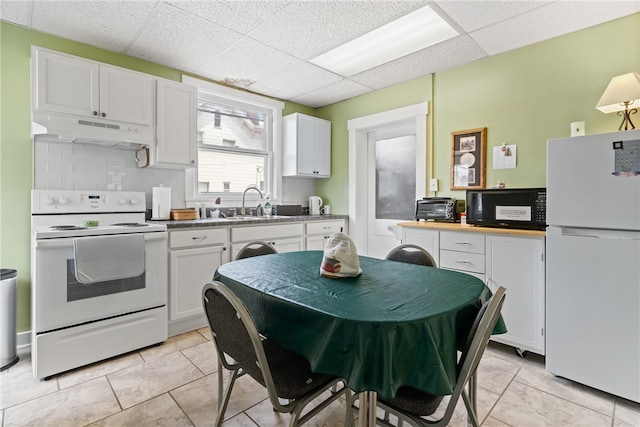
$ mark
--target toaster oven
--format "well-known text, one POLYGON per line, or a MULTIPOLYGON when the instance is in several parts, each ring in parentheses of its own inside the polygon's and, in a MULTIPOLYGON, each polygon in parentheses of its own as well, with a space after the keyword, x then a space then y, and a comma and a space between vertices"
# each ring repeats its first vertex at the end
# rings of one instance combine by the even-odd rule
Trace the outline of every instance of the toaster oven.
POLYGON ((459 214, 464 211, 464 200, 459 200, 447 197, 428 197, 416 201, 415 221, 428 220, 448 222, 456 222, 459 218, 459 214))

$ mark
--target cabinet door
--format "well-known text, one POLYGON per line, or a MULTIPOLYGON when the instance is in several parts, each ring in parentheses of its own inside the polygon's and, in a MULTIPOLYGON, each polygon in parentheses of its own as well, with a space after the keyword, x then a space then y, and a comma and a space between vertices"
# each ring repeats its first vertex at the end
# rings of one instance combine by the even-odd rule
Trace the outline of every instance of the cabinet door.
POLYGON ((300 238, 292 238, 288 239, 276 239, 269 242, 276 248, 279 253, 294 252, 303 250, 302 239, 300 238))
POLYGON ((323 120, 316 120, 315 133, 316 133, 315 140, 315 172, 317 177, 330 177, 331 173, 331 123, 323 120))
POLYGON ((317 153, 316 148, 316 122, 313 118, 300 115, 298 116, 297 147, 297 173, 301 175, 316 176, 316 159, 317 153))
POLYGON ((331 168, 331 122, 329 121, 297 113, 283 117, 283 176, 320 177, 324 178, 330 176, 331 168))
POLYGON ((32 60, 33 66, 32 75, 36 84, 32 94, 32 109, 43 110, 85 116, 99 116, 99 64, 66 55, 39 49, 32 48, 32 60))
POLYGON ((196 161, 196 107, 197 91, 195 87, 172 81, 157 80, 157 133, 156 152, 153 160, 158 163, 192 166, 196 161))
POLYGON ((322 235, 317 235, 315 236, 310 236, 306 237, 306 245, 305 249, 308 251, 313 250, 324 250, 326 239, 330 236, 322 235))
POLYGON ((418 229, 418 228, 403 227, 402 243, 407 244, 414 244, 421 247, 429 252, 436 262, 439 267, 440 264, 440 258, 439 254, 440 242, 439 230, 418 229))
MULTIPOLYGON (((293 237, 289 238, 269 239, 264 241, 273 246, 280 253, 292 252, 299 251, 303 250, 302 237, 293 237)), ((232 260, 235 260, 239 251, 247 242, 242 243, 236 243, 231 245, 231 250, 232 260)))
POLYGON ((491 337, 496 341, 544 355, 545 351, 544 329, 545 325, 544 316, 544 280, 545 275, 544 258, 544 238, 532 238, 486 235, 486 275, 488 283, 493 292, 499 286, 506 287, 506 297, 502 312, 508 330, 506 334, 491 337))
POLYGON ((100 117, 109 120, 152 126, 152 103, 153 99, 152 88, 154 81, 152 77, 144 74, 105 65, 100 65, 100 117))
POLYGON ((225 246, 216 246, 193 249, 170 251, 170 288, 169 311, 169 320, 173 321, 201 315, 203 311, 201 297, 202 288, 207 282, 211 281, 217 268, 227 260, 227 251, 225 246))

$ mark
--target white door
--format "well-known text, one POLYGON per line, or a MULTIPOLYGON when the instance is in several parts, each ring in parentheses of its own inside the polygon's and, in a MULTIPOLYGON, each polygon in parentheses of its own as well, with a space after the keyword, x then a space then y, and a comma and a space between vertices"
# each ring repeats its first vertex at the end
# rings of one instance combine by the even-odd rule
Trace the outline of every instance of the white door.
MULTIPOLYGON (((415 173, 413 182, 415 185, 414 194, 411 201, 398 202, 398 207, 414 210, 416 198, 426 196, 427 165, 432 161, 427 149, 427 125, 428 103, 422 103, 348 120, 349 140, 349 234, 356 244, 359 254, 383 258, 391 248, 400 243, 400 238, 390 237, 393 233, 388 227, 402 221, 413 218, 413 211, 410 217, 400 218, 392 218, 396 216, 404 217, 405 215, 388 214, 382 215, 373 213, 375 204, 371 200, 375 192, 370 194, 370 185, 374 185, 371 176, 375 176, 375 163, 370 159, 369 152, 370 140, 391 140, 381 143, 381 147, 387 145, 394 149, 395 137, 408 135, 400 131, 397 135, 383 133, 390 129, 402 129, 412 125, 415 136, 415 153, 412 158, 415 165, 415 173), (370 236, 376 243, 368 244, 370 236)), ((408 190, 399 184, 394 185, 385 178, 378 181, 390 188, 408 190)), ((387 171, 381 175, 390 175, 387 171)))
POLYGON ((389 125, 381 129, 369 132, 367 145, 368 167, 367 176, 368 214, 368 223, 367 250, 368 256, 384 258, 388 252, 400 243, 400 236, 395 224, 399 222, 413 219, 416 199, 416 136, 415 123, 412 119, 403 123, 389 125))

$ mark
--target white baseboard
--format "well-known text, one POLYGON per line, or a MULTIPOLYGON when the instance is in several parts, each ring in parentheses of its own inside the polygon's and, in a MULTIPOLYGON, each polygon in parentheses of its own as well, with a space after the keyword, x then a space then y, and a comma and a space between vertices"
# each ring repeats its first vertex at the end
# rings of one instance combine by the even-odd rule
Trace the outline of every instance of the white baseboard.
POLYGON ((21 353, 25 350, 30 351, 31 343, 31 331, 27 331, 23 332, 17 333, 17 342, 16 340, 17 348, 22 351, 20 351, 21 353))
POLYGON ((170 322, 168 326, 168 333, 169 337, 170 337, 201 328, 209 326, 206 318, 204 314, 201 315, 177 321, 170 322))

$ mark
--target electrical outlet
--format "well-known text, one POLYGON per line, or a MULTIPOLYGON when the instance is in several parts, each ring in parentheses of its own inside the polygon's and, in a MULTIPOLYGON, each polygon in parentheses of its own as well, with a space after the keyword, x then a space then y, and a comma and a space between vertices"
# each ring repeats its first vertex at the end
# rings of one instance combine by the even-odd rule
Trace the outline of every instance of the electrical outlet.
POLYGON ((429 180, 429 190, 433 192, 437 192, 438 190, 438 179, 434 178, 429 180))

